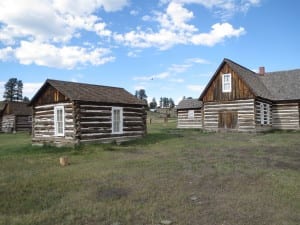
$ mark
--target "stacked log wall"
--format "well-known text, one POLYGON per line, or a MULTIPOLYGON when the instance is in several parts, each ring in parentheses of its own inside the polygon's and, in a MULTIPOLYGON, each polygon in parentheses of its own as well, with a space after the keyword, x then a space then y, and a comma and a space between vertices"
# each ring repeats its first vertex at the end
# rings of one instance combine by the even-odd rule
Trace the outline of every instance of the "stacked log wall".
POLYGON ((43 144, 47 143, 52 144, 62 145, 67 144, 71 144, 75 142, 74 122, 73 115, 73 111, 72 102, 67 102, 69 103, 50 104, 38 106, 34 106, 34 112, 32 120, 32 136, 33 136, 32 140, 34 144, 43 144), (64 106, 64 112, 65 120, 64 122, 65 126, 64 128, 65 136, 61 137, 55 136, 54 117, 54 107, 59 105, 60 106, 64 106))
POLYGON ((16 116, 16 130, 17 132, 22 131, 30 132, 31 130, 32 124, 31 119, 32 121, 31 116, 16 116))
POLYGON ((242 131, 251 132, 255 131, 255 118, 254 99, 250 99, 246 100, 240 100, 224 102, 204 102, 203 124, 203 128, 206 130, 217 131, 219 130, 219 112, 230 111, 239 113, 238 114, 237 129, 235 130, 242 131))
POLYGON ((255 103, 255 117, 256 131, 259 132, 267 131, 272 129, 272 102, 268 101, 264 101, 256 100, 255 103), (261 104, 263 104, 268 105, 269 109, 269 124, 262 124, 261 121, 261 104))
POLYGON ((114 140, 118 141, 124 141, 144 136, 146 133, 146 112, 142 106, 127 106, 123 107, 123 132, 119 134, 112 134, 112 109, 113 105, 107 105, 91 103, 76 103, 74 111, 75 113, 74 117, 76 118, 75 135, 79 140, 79 142, 110 142, 114 140))
POLYGON ((188 118, 188 109, 181 109, 183 110, 178 110, 177 124, 177 128, 202 128, 202 114, 201 109, 195 109, 194 112, 194 118, 188 118))
POLYGON ((296 130, 300 129, 299 120, 299 103, 276 103, 274 104, 273 105, 272 114, 273 124, 272 124, 274 129, 292 130, 296 130))
POLYGON ((6 133, 12 132, 15 131, 15 124, 16 126, 15 122, 16 118, 15 115, 4 115, 2 118, 2 131, 6 133))

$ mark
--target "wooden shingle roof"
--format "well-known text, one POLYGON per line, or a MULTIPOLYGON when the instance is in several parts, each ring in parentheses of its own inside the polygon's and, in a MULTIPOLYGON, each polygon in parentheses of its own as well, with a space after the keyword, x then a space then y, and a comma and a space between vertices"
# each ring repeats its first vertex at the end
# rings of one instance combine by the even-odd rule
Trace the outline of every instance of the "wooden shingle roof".
POLYGON ((124 89, 123 88, 106 86, 96 85, 92 84, 80 83, 64 81, 57 80, 47 79, 43 86, 41 88, 36 94, 33 98, 30 104, 31 104, 37 99, 39 95, 47 85, 50 85, 56 89, 61 93, 72 101, 82 101, 104 103, 120 104, 141 105, 145 105, 145 102, 137 98, 133 95, 124 89))
POLYGON ((202 101, 200 101, 197 99, 184 99, 180 101, 177 107, 177 109, 200 109, 202 106, 202 101))
POLYGON ((271 94, 272 98, 277 101, 292 100, 300 100, 300 68, 295 70, 284 71, 272 72, 267 73, 263 76, 259 76, 259 77, 263 84, 264 84, 271 94))
POLYGON ((273 99, 273 97, 268 89, 261 80, 260 78, 261 76, 253 71, 234 62, 229 59, 226 59, 225 57, 224 62, 228 63, 228 64, 240 77, 248 86, 252 92, 256 97, 261 97, 267 99, 273 99))
POLYGON ((201 100, 208 88, 211 84, 221 68, 226 63, 230 66, 232 70, 236 72, 241 79, 245 82, 255 96, 274 101, 281 101, 300 100, 300 69, 285 71, 271 72, 261 75, 237 63, 225 58, 202 93, 199 99, 201 100))
POLYGON ((11 114, 18 116, 23 116, 32 115, 32 111, 31 107, 28 106, 28 103, 22 102, 21 102, 4 101, 0 103, 0 111, 2 111, 2 113, 11 114))

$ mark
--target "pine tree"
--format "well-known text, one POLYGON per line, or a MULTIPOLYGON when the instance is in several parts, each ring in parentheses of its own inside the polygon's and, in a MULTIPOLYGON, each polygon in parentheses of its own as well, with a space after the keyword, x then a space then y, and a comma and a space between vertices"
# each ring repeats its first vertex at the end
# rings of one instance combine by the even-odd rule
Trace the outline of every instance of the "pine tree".
POLYGON ((149 105, 150 109, 156 109, 157 107, 157 103, 155 98, 153 98, 149 105))
POLYGON ((23 101, 23 84, 22 80, 18 80, 17 78, 10 78, 5 85, 5 90, 3 96, 3 98, 7 101, 23 101))
POLYGON ((17 85, 17 92, 16 97, 18 101, 22 101, 23 99, 23 84, 22 80, 18 80, 17 85))
POLYGON ((13 101, 17 100, 18 85, 18 81, 17 78, 10 78, 5 85, 5 91, 3 97, 3 98, 8 101, 13 101))

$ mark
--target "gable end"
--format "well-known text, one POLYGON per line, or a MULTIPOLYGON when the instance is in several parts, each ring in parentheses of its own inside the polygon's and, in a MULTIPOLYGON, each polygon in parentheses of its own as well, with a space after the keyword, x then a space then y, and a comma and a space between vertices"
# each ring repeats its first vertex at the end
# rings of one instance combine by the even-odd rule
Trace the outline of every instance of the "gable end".
POLYGON ((248 85, 244 82, 240 75, 224 60, 217 70, 208 84, 200 97, 200 101, 201 100, 204 102, 227 101, 237 100, 248 99, 254 98, 255 96, 248 85), (226 74, 230 74, 231 76, 231 90, 226 92, 223 91, 223 75, 226 74))

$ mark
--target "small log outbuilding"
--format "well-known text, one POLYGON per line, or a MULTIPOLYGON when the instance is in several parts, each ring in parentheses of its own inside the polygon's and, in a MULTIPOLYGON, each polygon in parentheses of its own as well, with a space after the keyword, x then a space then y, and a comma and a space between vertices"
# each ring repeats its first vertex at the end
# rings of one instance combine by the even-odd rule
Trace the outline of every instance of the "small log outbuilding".
POLYGON ((243 131, 254 132, 274 129, 295 130, 300 130, 300 69, 266 73, 264 67, 260 67, 259 72, 257 73, 228 59, 224 59, 204 90, 199 99, 203 103, 202 112, 202 122, 203 129, 218 131, 222 130, 229 131, 243 131))
POLYGON ((201 108, 202 110, 202 102, 197 99, 184 99, 179 102, 179 103, 177 107, 177 128, 202 128, 202 113, 201 108))
POLYGON ((110 142, 114 141, 119 142, 142 137, 146 134, 146 103, 131 94, 122 88, 96 85, 55 80, 48 79, 32 99, 30 103, 33 109, 33 121, 32 140, 33 144, 74 145, 89 142, 110 142))
POLYGON ((15 132, 31 132, 32 122, 32 112, 31 107, 28 106, 28 103, 22 102, 2 101, 4 102, 0 102, 0 124, 1 124, 0 128, 2 132, 8 133, 15 132))

